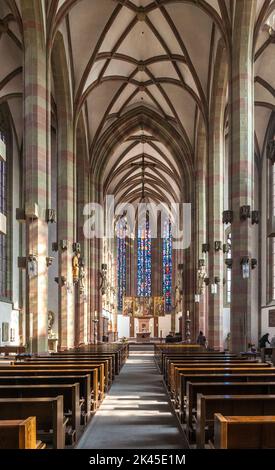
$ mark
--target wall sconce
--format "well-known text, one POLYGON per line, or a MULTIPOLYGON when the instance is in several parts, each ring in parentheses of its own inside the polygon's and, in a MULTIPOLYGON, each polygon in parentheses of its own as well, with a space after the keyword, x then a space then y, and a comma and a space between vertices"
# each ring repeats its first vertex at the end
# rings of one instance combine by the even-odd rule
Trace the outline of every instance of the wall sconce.
POLYGON ((255 269, 257 265, 257 259, 253 258, 251 260, 251 269, 255 269))
POLYGON ((223 252, 224 254, 228 253, 230 249, 228 243, 224 243, 226 244, 223 244, 223 252))
POLYGON ((67 284, 67 280, 65 276, 61 276, 59 279, 59 277, 55 277, 55 281, 58 285, 59 283, 61 287, 63 287, 67 284))
POLYGON ((32 255, 29 255, 27 262, 27 266, 28 274, 29 278, 33 278, 33 277, 37 276, 38 272, 38 266, 37 259, 35 255, 31 254, 32 255))
POLYGON ((198 267, 201 268, 205 266, 205 260, 203 259, 199 259, 198 262, 198 267))
POLYGON ((48 267, 52 266, 52 265, 54 258, 55 257, 46 257, 46 266, 48 267))
POLYGON ((225 210, 227 211, 223 211, 222 216, 222 220, 223 224, 229 224, 233 222, 233 211, 231 210, 225 210))
POLYGON ((205 277, 204 280, 205 285, 208 286, 210 281, 209 277, 205 277))
POLYGON ((72 251, 76 253, 80 253, 81 251, 81 247, 80 243, 76 242, 72 244, 72 251))
POLYGON ((46 215, 45 213, 46 217, 45 218, 47 223, 56 223, 57 219, 56 214, 56 210, 52 209, 46 209, 46 215))
POLYGON ((243 220, 244 221, 251 217, 250 208, 250 206, 249 205, 245 205, 240 207, 240 220, 243 220))
POLYGON ((212 283, 211 286, 211 294, 216 295, 218 291, 218 287, 216 283, 212 283))
POLYGON ((233 263, 233 259, 231 258, 226 258, 225 261, 225 263, 228 269, 232 269, 233 263))
POLYGON ((16 220, 21 223, 22 223, 26 222, 26 218, 25 209, 21 208, 16 208, 16 220))
POLYGON ((259 224, 260 220, 260 212, 256 210, 255 210, 253 211, 252 212, 252 222, 253 226, 255 224, 259 224))
POLYGON ((215 276, 214 279, 215 284, 219 284, 220 282, 220 278, 217 276, 215 276))
POLYGON ((54 252, 58 252, 58 243, 57 242, 53 242, 52 245, 52 251, 54 252))
POLYGON ((60 240, 59 244, 60 248, 62 251, 66 251, 68 248, 68 241, 66 240, 60 240))
POLYGON ((217 252, 221 250, 222 250, 222 242, 220 241, 215 241, 214 244, 214 248, 215 252, 217 252))
POLYGON ((209 243, 206 243, 202 244, 202 253, 206 253, 209 252, 210 248, 210 244, 209 243))
POLYGON ((250 276, 250 270, 249 257, 245 256, 247 257, 242 257, 240 262, 242 271, 242 275, 243 279, 248 279, 250 276))

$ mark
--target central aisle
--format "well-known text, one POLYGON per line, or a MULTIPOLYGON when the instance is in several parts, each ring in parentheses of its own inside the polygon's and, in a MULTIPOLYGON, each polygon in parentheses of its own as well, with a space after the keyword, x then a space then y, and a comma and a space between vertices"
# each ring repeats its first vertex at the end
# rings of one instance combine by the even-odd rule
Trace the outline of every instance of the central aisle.
POLYGON ((86 429, 78 444, 76 449, 163 449, 184 449, 184 437, 177 425, 177 420, 171 410, 162 380, 154 361, 152 349, 146 345, 143 351, 130 351, 130 355, 120 374, 115 380, 108 395, 103 402, 100 408, 86 429))

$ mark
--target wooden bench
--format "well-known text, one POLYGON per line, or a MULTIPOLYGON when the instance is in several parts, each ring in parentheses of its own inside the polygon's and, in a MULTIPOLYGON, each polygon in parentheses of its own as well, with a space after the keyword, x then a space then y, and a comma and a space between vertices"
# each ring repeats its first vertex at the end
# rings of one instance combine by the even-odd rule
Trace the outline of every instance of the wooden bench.
POLYGON ((275 416, 224 416, 218 413, 214 415, 214 449, 275 449, 275 416))
POLYGON ((56 376, 47 375, 43 376, 12 376, 0 376, 0 386, 5 385, 47 385, 72 384, 79 383, 80 400, 84 403, 81 412, 81 424, 86 424, 89 418, 92 409, 91 398, 91 378, 89 374, 86 375, 74 375, 62 376, 64 375, 56 376))
MULTIPOLYGON (((192 431, 192 425, 193 413, 197 408, 197 398, 198 394, 207 395, 222 395, 226 394, 231 395, 265 395, 263 394, 271 395, 275 395, 275 382, 272 383, 268 382, 250 382, 242 383, 236 382, 210 383, 197 383, 187 382, 186 409, 186 422, 188 430, 192 431)), ((181 409, 181 416, 184 417, 184 409, 181 409)))
POLYGON ((71 445, 75 443, 80 430, 80 420, 82 404, 79 397, 79 383, 74 384, 34 385, 0 385, 0 398, 23 398, 54 397, 62 395, 64 408, 63 413, 68 419, 68 425, 66 428, 66 442, 71 445))
POLYGON ((215 413, 220 413, 226 416, 270 416, 275 415, 275 395, 205 395, 199 394, 197 397, 196 440, 197 448, 204 448, 207 440, 213 440, 214 432, 214 417, 215 413))
POLYGON ((68 421, 64 416, 63 411, 64 407, 63 402, 63 396, 59 396, 54 398, 0 398, 0 415, 2 420, 26 419, 30 416, 36 416, 37 432, 40 439, 44 442, 49 443, 56 449, 63 449, 65 446, 65 429, 68 421))
POLYGON ((184 405, 186 396, 187 384, 188 382, 197 383, 195 382, 206 383, 213 382, 217 383, 228 382, 238 382, 242 383, 251 382, 275 382, 275 374, 266 374, 262 373, 258 374, 251 373, 245 374, 239 374, 231 373, 233 374, 222 373, 203 375, 205 374, 195 374, 191 373, 189 374, 180 374, 180 386, 179 395, 175 404, 180 410, 184 405))
POLYGON ((37 367, 25 368, 21 368, 7 367, 3 370, 0 369, 0 379, 2 375, 5 377, 20 376, 24 377, 29 376, 68 376, 74 375, 79 376, 87 375, 88 374, 91 378, 91 394, 92 408, 93 412, 97 407, 99 403, 98 382, 98 370, 96 369, 86 368, 88 369, 74 367, 66 368, 56 368, 52 367, 42 368, 37 367))
MULTIPOLYGON (((35 361, 30 363, 28 362, 21 363, 19 364, 17 363, 9 367, 16 371, 21 369, 30 370, 39 370, 40 368, 44 370, 51 370, 49 371, 67 369, 79 371, 82 370, 90 371, 97 369, 98 373, 98 381, 97 385, 98 395, 98 400, 103 400, 105 393, 105 380, 104 365, 103 363, 85 362, 61 362, 63 361, 53 363, 49 361, 35 361)), ((0 371, 6 370, 9 368, 6 366, 0 366, 0 371)))
POLYGON ((22 449, 43 449, 47 446, 37 439, 36 432, 36 417, 28 417, 27 419, 21 420, 6 420, 0 421, 0 449, 15 449, 13 450, 22 449))
POLYGON ((275 368, 258 366, 259 367, 251 367, 246 365, 242 366, 237 366, 231 365, 227 366, 220 366, 214 365, 212 368, 211 366, 205 367, 203 366, 194 368, 190 367, 186 367, 176 370, 176 375, 175 379, 171 381, 170 387, 170 391, 173 398, 180 396, 180 381, 179 377, 181 373, 184 375, 189 373, 196 374, 202 374, 206 375, 218 373, 222 374, 221 373, 230 375, 235 373, 242 374, 248 374, 253 372, 255 374, 270 374, 275 373, 275 368))

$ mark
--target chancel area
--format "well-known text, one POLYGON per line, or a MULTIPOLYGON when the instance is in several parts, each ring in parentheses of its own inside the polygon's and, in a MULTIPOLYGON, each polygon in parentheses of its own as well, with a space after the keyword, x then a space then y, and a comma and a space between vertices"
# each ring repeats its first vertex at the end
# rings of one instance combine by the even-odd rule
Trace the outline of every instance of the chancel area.
POLYGON ((0 449, 196 449, 275 448, 275 45, 275 4, 270 0, 0 0, 0 445, 0 449))

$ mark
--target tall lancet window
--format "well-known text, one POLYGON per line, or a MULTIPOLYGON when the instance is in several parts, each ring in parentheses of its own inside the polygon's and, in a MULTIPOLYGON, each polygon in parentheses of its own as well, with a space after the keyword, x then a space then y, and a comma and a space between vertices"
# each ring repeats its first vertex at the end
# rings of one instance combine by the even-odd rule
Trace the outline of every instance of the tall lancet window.
POLYGON ((165 303, 165 309, 167 312, 171 311, 172 301, 172 233, 171 224, 170 220, 166 220, 164 223, 163 237, 162 242, 162 259, 163 281, 163 292, 165 303))
POLYGON ((122 311, 123 305, 123 297, 126 291, 126 235, 127 231, 126 220, 127 219, 123 218, 118 221, 116 226, 117 240, 117 274, 118 296, 118 311, 122 311))
MULTIPOLYGON (((4 298, 8 298, 8 256, 7 235, 3 233, 0 233, 0 297, 4 298)), ((7 217, 7 164, 5 158, 0 158, 0 213, 7 217)), ((1 153, 2 157, 6 154, 6 138, 4 133, 0 132, 0 137, 1 153)))
POLYGON ((138 227, 137 250, 137 295, 143 297, 151 296, 152 292, 151 278, 152 270, 152 265, 151 242, 151 234, 149 224, 149 218, 147 214, 146 219, 145 228, 138 227))

